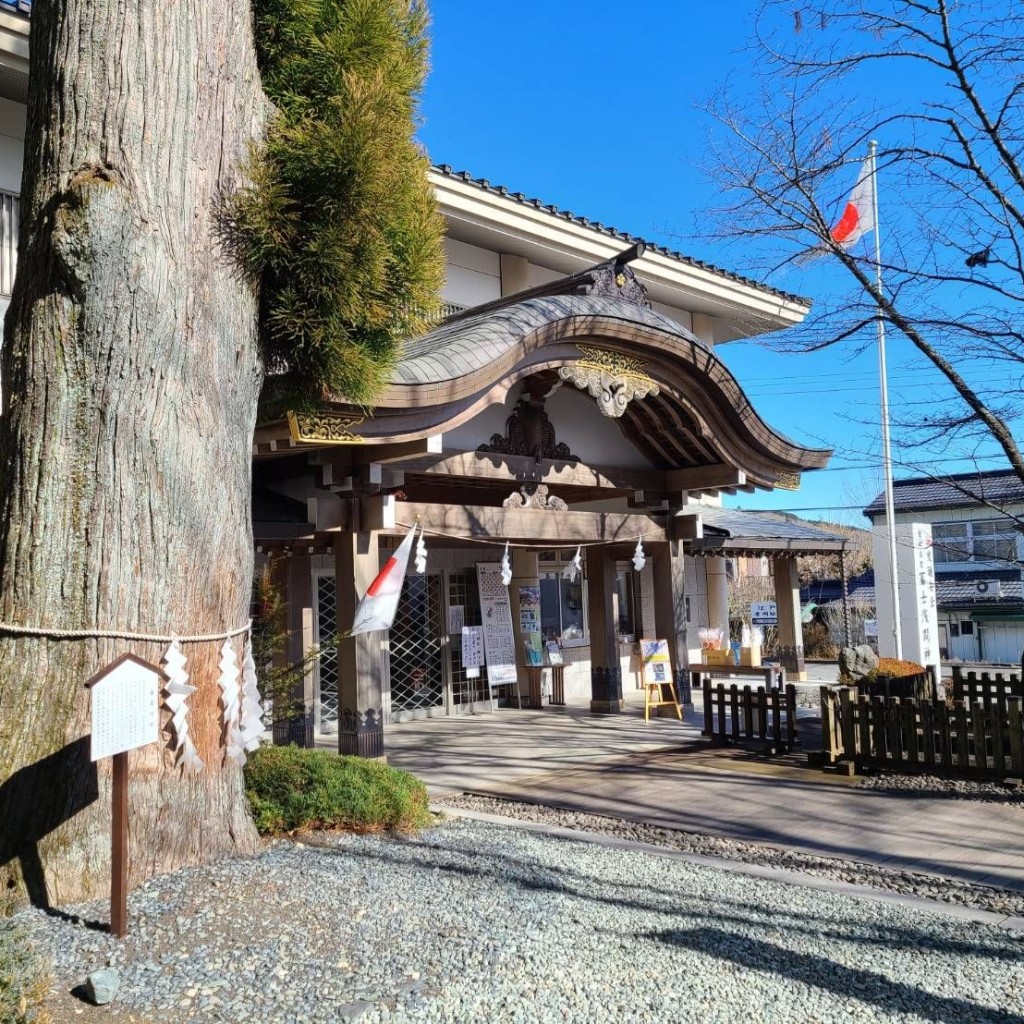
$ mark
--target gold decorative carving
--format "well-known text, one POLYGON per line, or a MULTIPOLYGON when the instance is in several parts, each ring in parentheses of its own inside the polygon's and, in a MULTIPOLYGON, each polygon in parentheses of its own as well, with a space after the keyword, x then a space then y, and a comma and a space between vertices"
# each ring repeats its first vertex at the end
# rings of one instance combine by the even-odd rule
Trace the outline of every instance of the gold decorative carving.
POLYGON ((661 388, 644 372, 646 364, 639 359, 616 352, 580 345, 581 359, 575 363, 560 367, 558 372, 561 379, 573 384, 580 390, 586 390, 595 400, 602 414, 609 417, 617 418, 622 416, 630 401, 658 395, 661 388))
POLYGON ((503 508, 508 509, 534 509, 552 511, 566 511, 568 507, 567 503, 562 499, 549 494, 547 485, 543 484, 532 485, 524 483, 519 490, 509 495, 503 502, 503 508))
POLYGON ((775 488, 795 491, 799 489, 801 481, 800 473, 791 472, 789 473, 783 473, 779 474, 774 484, 775 488))
POLYGON ((290 433, 293 441, 311 443, 344 445, 364 443, 364 438, 353 432, 352 428, 362 423, 365 418, 355 416, 326 412, 311 414, 297 413, 289 411, 287 415, 290 433))

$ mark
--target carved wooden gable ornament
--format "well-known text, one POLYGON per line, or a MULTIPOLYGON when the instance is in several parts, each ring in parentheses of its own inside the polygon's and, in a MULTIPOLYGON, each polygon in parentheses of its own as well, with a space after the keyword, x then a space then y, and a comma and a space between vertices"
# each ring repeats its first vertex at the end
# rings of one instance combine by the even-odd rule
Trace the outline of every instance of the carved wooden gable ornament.
POLYGON ((658 384, 644 373, 645 364, 638 359, 615 352, 580 345, 581 359, 574 363, 560 367, 558 372, 561 379, 574 385, 581 390, 586 390, 595 400, 602 415, 617 418, 622 416, 630 401, 661 393, 658 384))

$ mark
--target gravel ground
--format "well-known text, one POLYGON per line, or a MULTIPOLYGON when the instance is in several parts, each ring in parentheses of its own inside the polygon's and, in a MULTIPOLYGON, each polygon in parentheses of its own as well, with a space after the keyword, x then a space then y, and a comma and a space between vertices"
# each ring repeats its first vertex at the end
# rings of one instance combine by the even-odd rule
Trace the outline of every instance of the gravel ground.
MULTIPOLYGON (((901 907, 685 865, 667 858, 477 822, 454 820, 412 839, 319 835, 313 845, 276 843, 254 859, 235 860, 152 880, 130 895, 131 934, 122 944, 83 924, 31 911, 19 915, 54 953, 56 986, 66 991, 92 968, 112 963, 123 976, 119 1002, 78 1020, 143 1019, 152 1024, 186 1021, 279 1024, 330 1022, 607 1022, 921 1022, 1024 1024, 1024 935, 901 907)), ((73 908, 86 921, 105 913, 103 903, 73 908)), ((57 1021, 77 1019, 68 1001, 58 1007, 57 1021)))
POLYGON ((444 805, 557 826, 665 847, 690 853, 791 870, 903 894, 1024 918, 1024 893, 941 878, 928 874, 890 869, 865 863, 821 856, 583 812, 471 794, 454 794, 444 798, 444 805))
POLYGON ((971 800, 1012 805, 1024 807, 1024 787, 997 783, 946 778, 921 774, 898 774, 888 772, 866 777, 858 783, 858 788, 897 792, 915 792, 925 796, 971 800))

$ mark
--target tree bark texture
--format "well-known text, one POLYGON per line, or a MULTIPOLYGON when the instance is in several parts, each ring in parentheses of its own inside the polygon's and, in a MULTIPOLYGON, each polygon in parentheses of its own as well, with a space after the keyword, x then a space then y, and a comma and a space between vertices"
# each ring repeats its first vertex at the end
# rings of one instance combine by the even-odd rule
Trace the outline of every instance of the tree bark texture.
MULTIPOLYGON (((257 343, 255 290, 234 269, 219 220, 224 198, 239 186, 252 143, 260 137, 268 113, 255 61, 249 0, 36 0, 32 18, 31 75, 18 275, 4 337, 0 550, 0 619, 6 623, 185 635, 217 632, 245 624, 251 588, 251 444, 262 370, 257 343)), ((83 682, 125 649, 158 663, 166 645, 113 640, 54 640, 0 635, 0 878, 10 896, 59 903, 106 894, 109 881, 110 762, 89 763, 89 701, 83 682)), ((130 754, 131 885, 160 871, 255 849, 256 838, 245 803, 241 770, 223 763, 217 678, 220 642, 184 646, 193 685, 191 732, 207 771, 184 779, 174 767, 166 730, 160 743, 130 754)))

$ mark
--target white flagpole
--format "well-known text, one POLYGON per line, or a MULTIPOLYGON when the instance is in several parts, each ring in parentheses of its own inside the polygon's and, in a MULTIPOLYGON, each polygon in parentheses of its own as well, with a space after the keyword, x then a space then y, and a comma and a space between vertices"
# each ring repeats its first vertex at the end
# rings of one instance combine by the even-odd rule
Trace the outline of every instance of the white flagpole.
MULTIPOLYGON (((893 630, 896 658, 902 661, 902 644, 901 615, 897 569, 897 553, 889 421, 889 408, 885 348, 885 328, 880 309, 876 319, 878 343, 883 461, 885 492, 885 522, 888 535, 892 602, 894 619, 893 630)), ((876 160, 877 141, 872 140, 869 144, 869 156, 871 168, 875 248, 875 278, 878 294, 882 293, 881 248, 878 206, 878 186, 876 160)))

